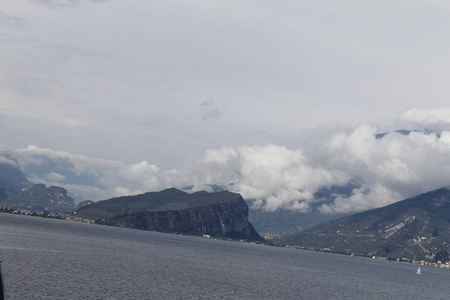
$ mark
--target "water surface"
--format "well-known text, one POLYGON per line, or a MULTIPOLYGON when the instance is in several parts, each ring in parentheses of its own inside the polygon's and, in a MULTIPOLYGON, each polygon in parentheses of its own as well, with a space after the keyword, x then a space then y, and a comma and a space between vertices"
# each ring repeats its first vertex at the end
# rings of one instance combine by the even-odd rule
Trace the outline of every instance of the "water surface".
POLYGON ((159 233, 24 216, 0 214, 0 258, 3 262, 7 299, 448 299, 450 292, 450 270, 422 267, 422 275, 416 275, 417 266, 406 264, 268 246, 159 233))

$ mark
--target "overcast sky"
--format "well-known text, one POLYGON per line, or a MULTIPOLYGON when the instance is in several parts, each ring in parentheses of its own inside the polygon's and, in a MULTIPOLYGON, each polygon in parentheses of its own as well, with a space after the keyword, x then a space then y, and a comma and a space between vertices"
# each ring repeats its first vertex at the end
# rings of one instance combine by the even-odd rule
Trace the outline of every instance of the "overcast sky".
MULTIPOLYGON (((450 2, 437 0, 344 1, 297 1, 131 0, 1 0, 0 8, 0 144, 10 149, 26 149, 30 144, 49 151, 64 151, 73 155, 119 162, 129 166, 145 163, 161 170, 192 171, 198 161, 214 153, 218 157, 226 152, 229 157, 242 157, 253 151, 263 153, 304 154, 313 136, 336 137, 340 128, 346 137, 365 132, 375 133, 400 128, 448 127, 450 112, 447 108, 450 97, 450 2)), ((405 195, 383 186, 391 192, 389 200, 405 195)), ((341 181, 325 176, 324 182, 335 184, 341 181)), ((286 164, 302 164, 292 157, 286 164)), ((293 186, 292 190, 309 190, 304 186, 293 186)), ((319 183, 314 183, 309 191, 317 190, 319 183)), ((302 193, 285 198, 287 202, 297 197, 302 193)), ((148 184, 132 191, 150 188, 148 184)), ((309 162, 316 151, 310 150, 309 162)), ((353 176, 347 169, 346 180, 353 176)), ((318 168, 317 163, 310 163, 311 168, 318 168)))

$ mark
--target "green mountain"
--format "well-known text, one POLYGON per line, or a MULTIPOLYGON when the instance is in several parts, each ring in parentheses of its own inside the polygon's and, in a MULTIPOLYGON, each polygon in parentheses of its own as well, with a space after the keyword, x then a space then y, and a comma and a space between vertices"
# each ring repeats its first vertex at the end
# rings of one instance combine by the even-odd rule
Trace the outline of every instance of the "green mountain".
POLYGON ((256 240, 263 240, 255 230, 248 220, 248 207, 243 198, 238 194, 225 191, 216 193, 198 192, 190 194, 174 188, 170 188, 159 192, 150 192, 139 195, 119 197, 94 203, 81 207, 75 212, 76 216, 89 219, 95 219, 97 223, 101 224, 139 229, 185 234, 218 236, 237 239, 256 240))
POLYGON ((450 188, 442 188, 383 207, 349 216, 333 221, 327 222, 285 237, 280 240, 285 244, 301 246, 306 248, 325 249, 341 253, 397 258, 437 260, 448 261, 450 256, 450 188))

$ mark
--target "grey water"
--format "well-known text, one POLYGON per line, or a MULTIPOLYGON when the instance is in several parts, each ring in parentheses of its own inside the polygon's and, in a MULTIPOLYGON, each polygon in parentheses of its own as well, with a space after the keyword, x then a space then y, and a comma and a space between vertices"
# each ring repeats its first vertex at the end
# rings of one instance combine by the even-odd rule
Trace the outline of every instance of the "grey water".
POLYGON ((450 270, 422 266, 422 275, 416 275, 416 265, 283 248, 237 242, 167 234, 24 216, 0 214, 0 259, 2 263, 7 299, 448 299, 450 294, 450 270))

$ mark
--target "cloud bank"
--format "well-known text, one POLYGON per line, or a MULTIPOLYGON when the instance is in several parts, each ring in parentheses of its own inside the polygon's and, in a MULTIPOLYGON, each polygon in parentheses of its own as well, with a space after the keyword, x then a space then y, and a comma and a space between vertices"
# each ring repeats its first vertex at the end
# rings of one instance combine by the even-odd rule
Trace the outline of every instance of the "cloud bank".
POLYGON ((241 194, 246 199, 255 199, 255 207, 270 211, 281 208, 307 212, 313 206, 325 213, 355 212, 382 206, 434 189, 449 185, 450 167, 448 160, 450 156, 450 121, 448 109, 431 111, 410 110, 401 117, 409 122, 412 120, 423 128, 430 124, 430 118, 422 116, 442 116, 438 121, 442 130, 438 132, 423 130, 391 132, 380 136, 378 126, 364 125, 353 128, 327 127, 320 128, 304 141, 302 148, 292 149, 277 145, 227 147, 206 150, 203 156, 186 161, 183 168, 164 170, 146 161, 130 164, 119 161, 92 158, 66 152, 32 146, 20 149, 1 148, 2 162, 7 160, 8 155, 17 159, 20 167, 32 181, 68 188, 70 194, 80 200, 87 199, 100 200, 112 197, 160 190, 169 187, 182 188, 189 191, 211 190, 215 185, 241 194), (349 194, 335 194, 333 202, 319 204, 316 194, 319 190, 347 186, 355 181, 349 194))
POLYGON ((439 131, 448 130, 450 122, 450 108, 432 109, 418 109, 414 108, 407 111, 401 116, 400 121, 404 124, 412 128, 425 128, 429 130, 439 131))
POLYGON ((367 122, 388 122, 410 107, 438 107, 445 105, 448 93, 450 38, 447 29, 450 25, 450 4, 444 1, 409 1, 407 8, 402 1, 257 1, 204 1, 174 0, 170 1, 48 0, 1 0, 0 7, 0 127, 0 140, 14 148, 25 148, 30 145, 63 150, 86 156, 121 160, 129 163, 146 160, 165 169, 177 168, 189 157, 200 157, 206 149, 217 149, 225 145, 236 149, 242 145, 283 145, 292 151, 304 147, 298 142, 305 131, 330 121, 345 122, 353 126, 367 122))

